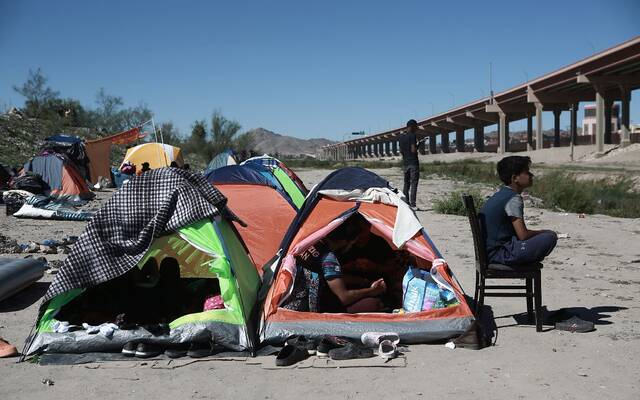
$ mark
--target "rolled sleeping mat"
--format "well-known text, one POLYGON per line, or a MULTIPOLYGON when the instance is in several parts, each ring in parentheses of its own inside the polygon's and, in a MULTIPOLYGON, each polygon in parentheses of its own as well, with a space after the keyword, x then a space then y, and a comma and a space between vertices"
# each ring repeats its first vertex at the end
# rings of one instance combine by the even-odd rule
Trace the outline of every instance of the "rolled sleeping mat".
POLYGON ((40 279, 43 276, 46 269, 46 262, 32 258, 20 259, 0 258, 0 302, 24 289, 40 279))

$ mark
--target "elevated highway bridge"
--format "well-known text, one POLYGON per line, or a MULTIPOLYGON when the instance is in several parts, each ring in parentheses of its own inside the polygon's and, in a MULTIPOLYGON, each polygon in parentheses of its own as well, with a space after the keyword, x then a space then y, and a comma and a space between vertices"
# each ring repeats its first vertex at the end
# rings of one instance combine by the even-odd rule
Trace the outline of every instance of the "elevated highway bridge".
MULTIPOLYGON (((421 154, 434 154, 438 152, 436 136, 441 135, 440 151, 450 153, 450 134, 455 133, 456 151, 495 151, 502 153, 517 150, 510 140, 509 122, 527 119, 527 136, 525 149, 539 149, 579 143, 577 132, 579 102, 596 102, 596 118, 595 141, 598 153, 604 153, 604 144, 618 142, 625 147, 633 141, 640 141, 637 135, 631 135, 629 109, 632 91, 640 87, 640 35, 630 40, 542 76, 496 94, 492 97, 486 97, 418 121, 421 154), (496 149, 485 149, 484 130, 489 125, 497 125, 499 140, 496 149), (552 140, 546 140, 543 136, 543 112, 552 112, 554 116, 554 135, 552 140), (621 102, 620 134, 612 135, 611 112, 614 102, 621 102), (560 140, 560 117, 562 112, 570 112, 570 136, 568 142, 560 140), (473 130, 473 149, 465 146, 465 134, 466 130, 473 130)), ((323 147, 322 156, 326 159, 341 160, 393 156, 399 155, 398 137, 406 128, 402 126, 397 128, 323 147)))

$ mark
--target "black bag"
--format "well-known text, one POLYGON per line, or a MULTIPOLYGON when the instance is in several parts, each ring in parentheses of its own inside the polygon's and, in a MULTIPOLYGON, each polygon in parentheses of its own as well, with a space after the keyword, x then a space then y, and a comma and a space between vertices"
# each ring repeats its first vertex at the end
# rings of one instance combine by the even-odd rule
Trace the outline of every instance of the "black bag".
POLYGON ((40 175, 28 172, 23 175, 13 178, 10 184, 10 188, 17 190, 24 190, 34 194, 43 194, 51 189, 49 188, 47 183, 43 181, 40 175))

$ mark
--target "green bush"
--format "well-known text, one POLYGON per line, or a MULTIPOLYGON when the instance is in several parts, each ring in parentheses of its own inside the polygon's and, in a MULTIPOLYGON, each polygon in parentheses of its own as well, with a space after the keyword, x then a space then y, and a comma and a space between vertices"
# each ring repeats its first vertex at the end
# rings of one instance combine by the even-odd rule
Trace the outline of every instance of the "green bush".
POLYGON ((640 218, 640 193, 634 191, 633 182, 628 178, 613 180, 604 179, 598 180, 578 180, 575 174, 560 172, 552 172, 535 179, 534 183, 529 192, 533 195, 541 198, 547 207, 560 209, 571 212, 594 214, 603 214, 617 217, 640 218))
POLYGON ((452 162, 443 162, 423 163, 420 168, 422 173, 427 176, 432 175, 444 176, 458 180, 469 182, 475 182, 491 184, 499 184, 500 182, 496 172, 496 164, 483 162, 478 160, 464 160, 452 162))
POLYGON ((467 215, 465 206, 462 198, 462 194, 465 193, 472 196, 477 211, 484 205, 484 199, 478 191, 454 191, 447 196, 441 199, 436 199, 434 202, 434 210, 439 213, 444 214, 459 215, 463 216, 467 215))

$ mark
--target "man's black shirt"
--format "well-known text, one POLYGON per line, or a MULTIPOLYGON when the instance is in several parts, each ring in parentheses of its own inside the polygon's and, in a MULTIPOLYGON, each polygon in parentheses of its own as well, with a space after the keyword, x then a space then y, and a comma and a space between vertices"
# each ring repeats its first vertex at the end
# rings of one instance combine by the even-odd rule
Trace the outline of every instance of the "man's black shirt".
POLYGON ((416 134, 414 133, 406 132, 400 136, 399 143, 404 165, 418 165, 417 143, 416 134), (411 148, 412 144, 416 146, 416 153, 411 153, 411 148))

